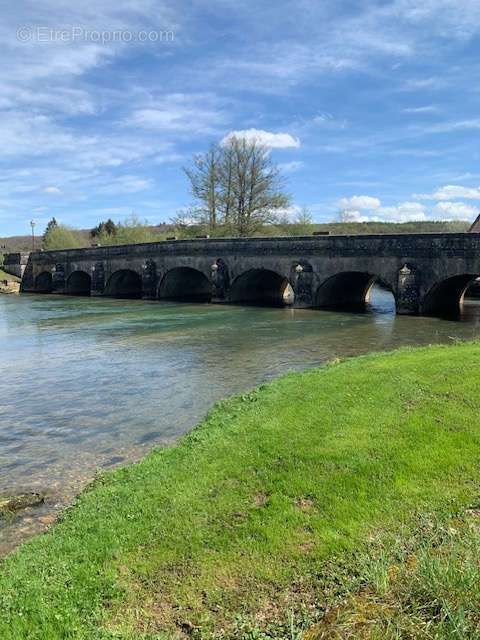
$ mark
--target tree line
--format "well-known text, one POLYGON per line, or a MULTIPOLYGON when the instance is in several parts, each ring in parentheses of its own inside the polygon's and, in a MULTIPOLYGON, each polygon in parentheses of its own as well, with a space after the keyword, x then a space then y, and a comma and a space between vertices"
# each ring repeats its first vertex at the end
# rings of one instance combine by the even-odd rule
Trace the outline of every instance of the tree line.
POLYGON ((157 231, 145 221, 141 221, 133 212, 123 223, 115 223, 110 219, 101 222, 88 232, 76 230, 57 222, 53 217, 49 222, 42 237, 41 246, 42 250, 50 250, 85 247, 87 245, 101 245, 105 246, 121 244, 133 244, 164 239, 165 235, 157 231))

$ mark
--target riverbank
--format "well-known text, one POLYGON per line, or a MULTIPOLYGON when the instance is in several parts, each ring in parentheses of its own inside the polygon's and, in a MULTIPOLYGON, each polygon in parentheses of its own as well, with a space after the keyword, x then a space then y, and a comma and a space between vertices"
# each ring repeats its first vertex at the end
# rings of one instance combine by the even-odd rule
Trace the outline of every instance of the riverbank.
POLYGON ((479 475, 480 445, 478 379, 480 343, 401 350, 356 358, 302 373, 294 373, 218 405, 198 427, 175 446, 157 450, 140 463, 100 476, 48 534, 35 538, 5 560, 0 575, 0 635, 2 639, 109 638, 300 638, 304 630, 309 640, 336 636, 357 638, 420 637, 426 638, 477 637, 480 629, 480 570, 478 566, 480 509, 479 475))
POLYGON ((20 284, 21 280, 17 277, 9 274, 0 269, 0 293, 6 294, 19 293, 20 289, 20 284))

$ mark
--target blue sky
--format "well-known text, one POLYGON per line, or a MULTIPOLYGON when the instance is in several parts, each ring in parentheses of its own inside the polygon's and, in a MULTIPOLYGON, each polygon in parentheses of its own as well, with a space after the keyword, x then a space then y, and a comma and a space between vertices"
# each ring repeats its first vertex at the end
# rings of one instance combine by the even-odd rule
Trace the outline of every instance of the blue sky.
POLYGON ((292 217, 301 206, 309 207, 316 221, 331 221, 344 211, 357 220, 474 219, 480 208, 479 134, 480 4, 477 0, 413 0, 377 1, 329 0, 261 1, 206 0, 157 2, 140 0, 44 1, 7 3, 2 10, 0 88, 0 236, 28 233, 32 217, 41 231, 52 214, 65 224, 87 229, 108 216, 119 222, 132 212, 152 223, 165 221, 192 202, 182 167, 192 155, 236 130, 258 138, 271 147, 272 158, 284 168, 292 201, 292 217))

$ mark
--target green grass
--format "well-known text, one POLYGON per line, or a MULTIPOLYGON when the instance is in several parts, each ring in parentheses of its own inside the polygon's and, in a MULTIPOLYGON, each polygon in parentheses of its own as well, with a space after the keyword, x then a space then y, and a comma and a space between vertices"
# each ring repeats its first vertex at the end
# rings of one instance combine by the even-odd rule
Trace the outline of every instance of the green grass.
POLYGON ((294 373, 216 406, 209 416, 176 446, 155 451, 142 462, 99 477, 50 533, 32 540, 4 561, 0 578, 0 639, 114 638, 160 640, 185 637, 248 640, 346 638, 477 638, 480 634, 479 502, 480 498, 480 397, 478 393, 480 343, 400 350, 391 354, 369 355, 301 373, 294 373))
POLYGON ((16 276, 9 274, 5 272, 0 268, 0 280, 8 280, 16 282, 20 282, 22 280, 16 276))

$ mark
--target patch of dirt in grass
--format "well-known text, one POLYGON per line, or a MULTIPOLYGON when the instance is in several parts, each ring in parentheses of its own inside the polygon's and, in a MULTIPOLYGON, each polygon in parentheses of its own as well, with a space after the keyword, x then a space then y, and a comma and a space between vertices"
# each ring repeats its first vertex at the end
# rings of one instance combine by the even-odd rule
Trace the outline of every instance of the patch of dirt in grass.
POLYGON ((310 496, 298 496, 294 501, 294 505, 298 508, 303 511, 307 511, 312 510, 315 506, 315 500, 310 496))
POLYGON ((255 494, 254 501, 254 505, 258 507, 261 507, 265 505, 268 499, 268 496, 262 492, 258 492, 255 494))

